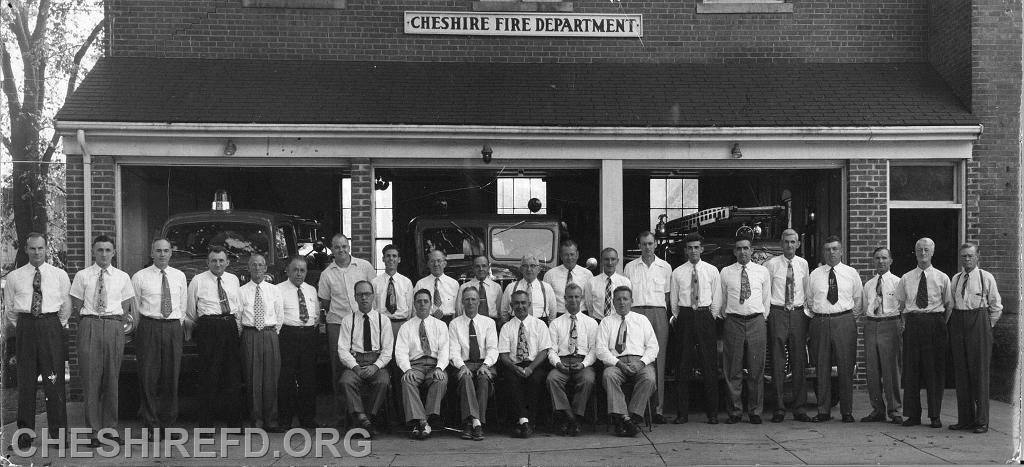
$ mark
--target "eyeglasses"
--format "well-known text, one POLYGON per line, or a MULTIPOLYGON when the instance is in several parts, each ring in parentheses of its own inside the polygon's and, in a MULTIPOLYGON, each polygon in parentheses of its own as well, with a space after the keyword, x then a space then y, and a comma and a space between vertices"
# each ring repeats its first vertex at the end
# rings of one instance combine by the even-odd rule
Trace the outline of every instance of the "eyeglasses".
POLYGON ((372 296, 375 294, 372 292, 364 292, 362 293, 357 293, 353 294, 357 297, 372 296))

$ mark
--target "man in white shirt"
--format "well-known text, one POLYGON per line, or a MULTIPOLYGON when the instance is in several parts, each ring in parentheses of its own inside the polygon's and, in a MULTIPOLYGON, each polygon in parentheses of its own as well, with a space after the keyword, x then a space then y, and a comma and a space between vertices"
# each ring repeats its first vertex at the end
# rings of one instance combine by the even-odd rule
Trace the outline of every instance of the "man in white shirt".
POLYGON ((286 270, 288 279, 276 285, 282 298, 282 325, 278 336, 281 358, 281 368, 278 389, 278 411, 281 429, 286 429, 292 426, 293 418, 297 415, 301 428, 316 428, 316 360, 315 356, 319 335, 317 331, 320 315, 316 288, 304 282, 308 269, 307 259, 302 256, 295 256, 290 259, 286 270))
POLYGON ((595 372, 593 368, 597 353, 598 322, 580 311, 583 294, 583 289, 577 283, 570 283, 565 289, 564 298, 567 312, 554 319, 549 327, 552 347, 547 356, 552 367, 547 376, 547 386, 556 412, 556 416, 560 416, 559 431, 562 435, 577 436, 580 432, 580 426, 576 418, 585 416, 586 406, 595 381, 595 372), (570 382, 575 391, 571 406, 566 387, 570 382))
POLYGON ((374 308, 391 321, 391 326, 395 337, 401 326, 413 314, 413 293, 414 289, 411 280, 397 271, 397 267, 401 262, 400 250, 392 244, 388 244, 382 250, 382 260, 386 271, 373 279, 371 283, 376 294, 374 308))
POLYGON ((712 310, 717 308, 721 292, 719 272, 714 266, 701 260, 703 238, 698 233, 687 234, 683 240, 687 262, 675 269, 672 274, 670 292, 673 318, 672 323, 678 345, 679 365, 676 375, 677 381, 677 416, 673 423, 680 424, 688 422, 690 396, 689 389, 695 359, 700 369, 704 393, 705 411, 708 424, 718 424, 718 362, 716 317, 712 310))
POLYGON ((766 268, 751 261, 752 253, 751 238, 747 236, 736 236, 733 251, 737 262, 726 267, 720 272, 721 302, 716 311, 718 317, 724 319, 724 359, 723 366, 729 397, 728 417, 725 424, 734 424, 740 422, 743 409, 741 397, 743 383, 746 378, 748 414, 751 424, 762 424, 761 414, 763 407, 763 377, 767 339, 766 320, 769 311, 771 279, 766 268), (744 367, 750 373, 744 377, 744 367))
MULTIPOLYGON (((35 430, 37 377, 41 377, 47 410, 47 425, 51 439, 59 438, 60 430, 67 428, 66 396, 64 374, 64 329, 71 314, 70 281, 66 272, 47 263, 48 243, 45 235, 33 231, 25 238, 24 247, 29 263, 9 273, 3 295, 4 305, 4 335, 10 337, 13 331, 16 342, 18 393, 17 427, 35 430)), ((17 440, 18 449, 25 450, 31 446, 33 437, 23 433, 17 440)))
POLYGON ((988 431, 989 399, 989 380, 992 344, 992 329, 1002 313, 1002 305, 996 282, 992 274, 978 267, 978 246, 972 242, 966 242, 959 247, 959 257, 962 270, 954 276, 951 283, 953 310, 948 323, 956 386, 958 423, 950 426, 952 430, 968 430, 980 434, 988 431))
POLYGON ((922 410, 920 397, 921 381, 924 380, 928 404, 928 415, 931 420, 930 427, 941 428, 941 407, 945 383, 945 369, 948 338, 946 321, 952 300, 950 281, 947 275, 932 266, 935 244, 930 238, 920 238, 915 245, 917 267, 902 276, 895 296, 901 304, 905 321, 903 381, 904 385, 904 426, 920 426, 922 410))
POLYGON ((344 391, 349 415, 352 421, 365 430, 372 439, 375 433, 375 424, 366 416, 376 417, 384 403, 389 391, 390 377, 386 367, 393 357, 394 335, 391 329, 391 322, 377 310, 373 309, 375 294, 372 284, 364 281, 355 284, 355 294, 359 309, 356 313, 347 315, 342 319, 340 340, 338 344, 339 358, 346 369, 341 378, 341 385, 344 391))
MULTIPOLYGON (((229 262, 226 250, 220 246, 209 247, 208 258, 208 271, 195 275, 188 286, 188 302, 186 306, 186 320, 196 323, 194 333, 200 365, 200 411, 198 427, 210 427, 215 419, 225 420, 233 428, 240 427, 242 408, 240 343, 236 318, 241 309, 238 277, 226 270, 229 262)), ((200 436, 213 438, 213 433, 207 433, 200 436)))
POLYGON ((600 256, 602 273, 592 278, 584 288, 585 300, 585 309, 589 316, 599 322, 607 315, 614 313, 614 308, 612 304, 612 291, 616 288, 621 286, 632 287, 630 280, 625 276, 616 272, 619 261, 618 251, 611 247, 603 249, 600 256))
POLYGON ((500 330, 498 349, 500 359, 506 370, 507 396, 511 399, 513 412, 516 420, 513 437, 527 438, 531 436, 534 430, 530 418, 536 416, 537 406, 541 400, 547 369, 547 355, 551 346, 549 330, 542 321, 531 314, 530 296, 526 290, 518 290, 511 293, 510 302, 514 315, 500 330))
POLYGON ((507 285, 503 293, 501 302, 502 312, 500 323, 507 322, 513 313, 513 309, 511 305, 511 297, 514 291, 523 291, 527 293, 527 301, 530 307, 529 312, 532 316, 539 319, 546 324, 549 320, 554 318, 556 313, 556 300, 553 288, 548 284, 538 279, 540 268, 539 260, 533 255, 526 255, 521 259, 520 270, 523 278, 507 285))
POLYGON ((795 254, 801 244, 799 235, 794 229, 785 229, 781 235, 781 243, 783 254, 772 258, 764 263, 771 277, 771 302, 768 327, 772 361, 772 383, 777 403, 771 421, 776 424, 784 421, 786 409, 784 396, 787 367, 792 374, 792 390, 794 397, 792 408, 794 420, 806 422, 811 420, 806 414, 807 391, 805 370, 807 363, 807 332, 809 321, 804 309, 804 293, 809 267, 805 259, 795 254))
POLYGON ((900 325, 901 310, 895 295, 900 279, 889 271, 892 261, 889 250, 883 246, 873 250, 872 257, 875 275, 863 286, 860 317, 863 326, 866 372, 866 381, 872 412, 860 422, 877 422, 886 421, 888 416, 892 423, 902 423, 900 386, 901 334, 900 325))
MULTIPOLYGON (((152 265, 137 272, 132 278, 132 283, 138 302, 140 319, 135 337, 140 394, 140 415, 145 428, 160 428, 161 432, 175 423, 178 415, 178 387, 182 349, 184 339, 183 322, 185 318, 184 310, 187 303, 187 281, 184 273, 168 264, 172 254, 170 242, 162 238, 151 243, 152 265)), ((152 440, 156 436, 151 430, 148 435, 152 440)))
MULTIPOLYGON (((129 275, 110 264, 116 253, 113 239, 103 234, 93 239, 92 248, 94 264, 76 274, 70 289, 73 313, 80 315, 78 345, 86 423, 92 431, 90 447, 101 446, 96 434, 103 428, 117 429, 118 415, 118 383, 125 336, 123 324, 126 315, 133 312, 134 293, 129 275)), ((120 445, 121 439, 116 435, 112 438, 120 445)))
MULTIPOLYGON (((559 315, 567 312, 564 300, 564 293, 566 286, 570 283, 575 283, 584 287, 594 275, 587 268, 578 265, 579 254, 577 242, 567 239, 560 244, 559 254, 562 264, 547 271, 542 280, 552 286, 556 300, 556 313, 559 315)), ((585 304, 580 305, 585 308, 585 304)))
POLYGON ((460 409, 465 425, 461 435, 463 439, 483 441, 482 423, 486 423, 486 416, 489 395, 493 389, 491 384, 496 372, 493 368, 498 358, 497 342, 498 338, 494 320, 477 312, 481 306, 478 290, 473 287, 461 288, 461 314, 455 318, 449 326, 449 337, 451 369, 457 382, 460 409))
POLYGON ((444 274, 447 264, 445 252, 438 250, 432 250, 428 255, 428 266, 431 274, 421 279, 415 284, 414 289, 418 290, 423 289, 431 291, 431 315, 447 324, 454 318, 456 297, 458 293, 459 286, 458 281, 444 274))
MULTIPOLYGON (((473 268, 474 278, 461 285, 458 296, 462 298, 464 290, 471 287, 477 289, 479 302, 477 313, 491 318, 497 323, 501 323, 500 303, 502 292, 501 286, 491 278, 489 261, 485 255, 478 255, 473 260, 473 268)), ((461 298, 456 304, 456 315, 464 314, 461 298)))
POLYGON ((279 427, 277 387, 280 375, 280 352, 278 334, 282 324, 281 316, 283 312, 282 298, 277 287, 265 280, 267 269, 266 260, 262 255, 252 254, 248 262, 248 269, 252 279, 240 288, 241 307, 238 320, 242 353, 242 366, 254 428, 263 428, 272 433, 283 432, 279 427))
POLYGON ((402 399, 407 422, 411 429, 410 437, 414 439, 429 439, 432 429, 430 423, 435 421, 439 416, 441 402, 447 390, 447 376, 445 371, 450 359, 448 330, 444 323, 431 314, 433 293, 426 289, 419 289, 414 294, 414 303, 415 315, 404 324, 400 330, 396 343, 394 357, 399 368, 403 372, 402 385, 402 399), (426 403, 420 399, 420 387, 427 387, 426 403))
POLYGON ((649 320, 643 316, 632 311, 632 293, 629 288, 621 286, 613 290, 613 305, 617 313, 606 316, 601 322, 597 343, 597 358, 605 364, 603 375, 603 383, 607 396, 607 410, 615 419, 615 436, 635 436, 640 432, 637 423, 642 423, 646 406, 655 389, 656 383, 656 375, 651 363, 657 358, 659 347, 655 332, 649 320), (629 382, 633 382, 633 393, 627 404, 622 387, 629 382))
POLYGON ((830 369, 833 361, 837 363, 841 418, 844 423, 855 422, 852 412, 852 399, 857 330, 854 310, 860 309, 863 289, 859 273, 853 268, 843 263, 844 249, 840 237, 830 236, 825 239, 823 248, 826 264, 817 268, 808 277, 805 294, 805 313, 811 320, 809 327, 811 358, 818 370, 817 387, 817 404, 818 414, 812 418, 813 422, 831 421, 831 386, 830 369))
POLYGON ((641 257, 628 263, 624 269, 624 273, 629 279, 632 285, 633 299, 633 311, 645 316, 650 320, 657 336, 660 352, 656 363, 657 385, 655 404, 655 412, 652 416, 652 422, 661 424, 667 422, 663 416, 664 396, 664 374, 667 361, 668 339, 669 335, 668 310, 672 269, 667 262, 655 256, 656 241, 652 232, 644 231, 637 236, 637 242, 641 252, 641 257))
POLYGON ((350 256, 351 247, 349 239, 344 234, 338 233, 331 238, 331 250, 335 259, 322 273, 318 283, 318 296, 326 313, 327 332, 332 374, 331 378, 337 419, 336 427, 343 430, 346 426, 344 393, 340 386, 340 377, 344 370, 338 358, 337 344, 339 340, 340 324, 343 317, 355 311, 358 307, 354 294, 354 284, 363 280, 372 282, 377 275, 375 269, 368 261, 350 256))

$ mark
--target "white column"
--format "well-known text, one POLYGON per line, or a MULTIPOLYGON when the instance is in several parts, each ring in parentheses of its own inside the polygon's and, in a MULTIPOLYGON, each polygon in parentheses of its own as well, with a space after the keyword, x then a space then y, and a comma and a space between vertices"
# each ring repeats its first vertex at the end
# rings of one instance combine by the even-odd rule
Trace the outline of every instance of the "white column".
MULTIPOLYGON (((623 180, 622 160, 602 160, 600 177, 601 185, 599 190, 600 196, 601 244, 602 248, 613 247, 619 252, 620 259, 624 257, 623 228, 622 222, 624 209, 622 184, 623 180)), ((624 262, 620 261, 619 270, 621 271, 624 262)))

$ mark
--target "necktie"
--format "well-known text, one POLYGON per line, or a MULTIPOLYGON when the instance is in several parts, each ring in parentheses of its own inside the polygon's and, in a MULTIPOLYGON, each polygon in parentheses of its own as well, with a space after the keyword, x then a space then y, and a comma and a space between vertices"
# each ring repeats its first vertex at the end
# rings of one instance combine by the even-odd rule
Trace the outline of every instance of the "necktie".
POLYGON ((692 269, 691 298, 691 308, 695 309, 699 307, 700 299, 700 287, 699 278, 696 267, 695 265, 692 269))
POLYGON ((372 338, 372 333, 368 313, 363 313, 363 339, 362 348, 363 352, 369 352, 373 351, 372 338))
POLYGON ((750 297, 751 293, 749 279, 747 273, 746 267, 744 264, 741 269, 741 277, 740 294, 739 299, 741 305, 750 297))
POLYGON ((792 311, 794 302, 794 288, 795 280, 794 269, 792 265, 792 261, 787 261, 787 274, 786 279, 785 302, 785 308, 792 311))
POLYGON ((299 307, 299 317, 301 321, 305 324, 309 319, 309 315, 307 305, 305 301, 304 295, 302 291, 301 286, 297 288, 297 292, 299 307))
POLYGON ((489 309, 486 292, 486 288, 482 281, 478 281, 477 287, 478 289, 479 302, 478 313, 485 316, 490 316, 489 309))
POLYGON ((442 302, 441 297, 439 291, 439 278, 435 277, 435 280, 433 290, 433 304, 436 309, 440 309, 442 302))
POLYGON ((35 270, 33 281, 33 292, 31 306, 31 312, 33 316, 39 316, 41 313, 42 298, 41 285, 41 273, 38 267, 35 270))
POLYGON ((524 322, 520 322, 519 326, 517 347, 516 352, 516 358, 517 362, 524 362, 529 354, 529 352, 527 336, 524 322))
POLYGON ((831 304, 836 304, 838 300, 838 289, 837 280, 833 266, 830 270, 828 280, 828 284, 827 301, 831 304))
POLYGON ((419 327, 419 336, 420 338, 422 351, 424 356, 432 356, 432 351, 427 332, 425 325, 425 320, 421 320, 419 327))
POLYGON ((386 299, 385 306, 388 313, 392 315, 396 314, 397 306, 397 302, 394 281, 393 277, 389 278, 388 286, 386 294, 386 299))
POLYGON ((258 284, 255 291, 254 308, 254 327, 261 331, 264 326, 265 318, 265 306, 261 292, 261 288, 258 284))
POLYGON ((605 287, 604 306, 604 315, 607 316, 611 314, 612 310, 612 283, 611 276, 608 276, 605 287))
POLYGON ((106 311, 106 293, 104 280, 104 276, 106 272, 106 269, 101 269, 99 275, 97 282, 96 299, 96 314, 104 314, 106 311))
POLYGON ((969 282, 970 272, 965 272, 962 278, 961 278, 963 282, 960 293, 963 300, 964 299, 965 299, 966 290, 968 282, 969 282))
POLYGON ((469 320, 468 332, 469 336, 469 361, 476 361, 481 359, 479 345, 475 328, 474 322, 473 320, 469 320))
POLYGON ((918 309, 923 310, 927 308, 928 304, 928 288, 926 276, 924 272, 925 271, 921 271, 920 276, 915 302, 918 309))
POLYGON ((161 270, 162 279, 161 292, 161 313, 164 319, 169 317, 172 311, 171 293, 170 292, 169 282, 165 271, 161 270))
POLYGON ((221 314, 224 315, 230 314, 231 312, 229 301, 225 290, 222 285, 222 278, 218 276, 217 281, 218 294, 221 310, 221 314))
POLYGON ((570 269, 567 273, 566 287, 567 289, 568 285, 573 283, 574 282, 573 279, 572 272, 570 269))
POLYGON ((624 350, 627 336, 627 326, 624 317, 621 322, 618 330, 617 335, 615 346, 615 351, 621 355, 624 350))
POLYGON ((877 276, 876 289, 877 304, 876 309, 876 316, 881 316, 884 312, 884 299, 882 293, 882 276, 881 274, 877 276))
POLYGON ((571 322, 571 326, 569 334, 569 339, 568 348, 569 354, 574 355, 577 353, 578 341, 577 318, 575 314, 570 315, 571 322))

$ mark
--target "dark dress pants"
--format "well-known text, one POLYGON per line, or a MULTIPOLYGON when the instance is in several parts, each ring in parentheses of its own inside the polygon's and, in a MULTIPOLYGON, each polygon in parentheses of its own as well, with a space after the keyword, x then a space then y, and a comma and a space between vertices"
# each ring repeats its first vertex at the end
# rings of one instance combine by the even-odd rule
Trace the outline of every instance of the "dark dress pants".
POLYGON ((971 310, 954 310, 948 324, 955 378, 958 413, 958 423, 972 425, 988 425, 990 364, 992 348, 992 330, 987 308, 971 310))
POLYGON ((200 361, 201 388, 200 393, 200 427, 210 427, 215 420, 222 420, 232 427, 239 427, 242 419, 242 384, 240 339, 234 316, 208 315, 199 318, 194 335, 197 345, 197 350, 200 361))
POLYGON ((674 329, 679 348, 680 355, 677 373, 677 414, 682 417, 689 415, 690 390, 690 376, 694 367, 700 368, 704 393, 705 411, 708 417, 718 414, 718 361, 716 324, 710 310, 706 307, 695 309, 681 306, 674 325, 674 329))
POLYGON ((47 422, 51 435, 57 435, 56 430, 67 427, 67 419, 64 363, 65 359, 64 334, 58 315, 54 313, 48 313, 35 317, 28 313, 23 313, 18 316, 15 332, 16 340, 15 344, 17 359, 18 400, 17 427, 35 429, 36 409, 37 377, 42 375, 42 386, 46 398, 47 422))
POLYGON ((772 385, 777 403, 775 412, 786 412, 784 391, 787 362, 792 373, 794 400, 791 410, 795 414, 805 414, 807 398, 806 373, 807 359, 807 337, 809 318, 805 315, 803 307, 797 307, 791 310, 787 310, 783 307, 772 305, 770 312, 768 322, 770 344, 772 353, 772 385))
POLYGON ((904 398, 904 417, 920 420, 922 413, 920 394, 922 378, 927 392, 928 410, 929 419, 940 417, 945 378, 945 361, 947 341, 947 329, 944 318, 944 313, 905 313, 906 321, 904 336, 904 372, 903 376, 904 398))
POLYGON ((290 426, 296 414, 300 424, 307 427, 315 425, 316 393, 315 354, 318 335, 316 326, 290 326, 284 325, 279 335, 279 344, 281 356, 278 407, 281 426, 290 426))

